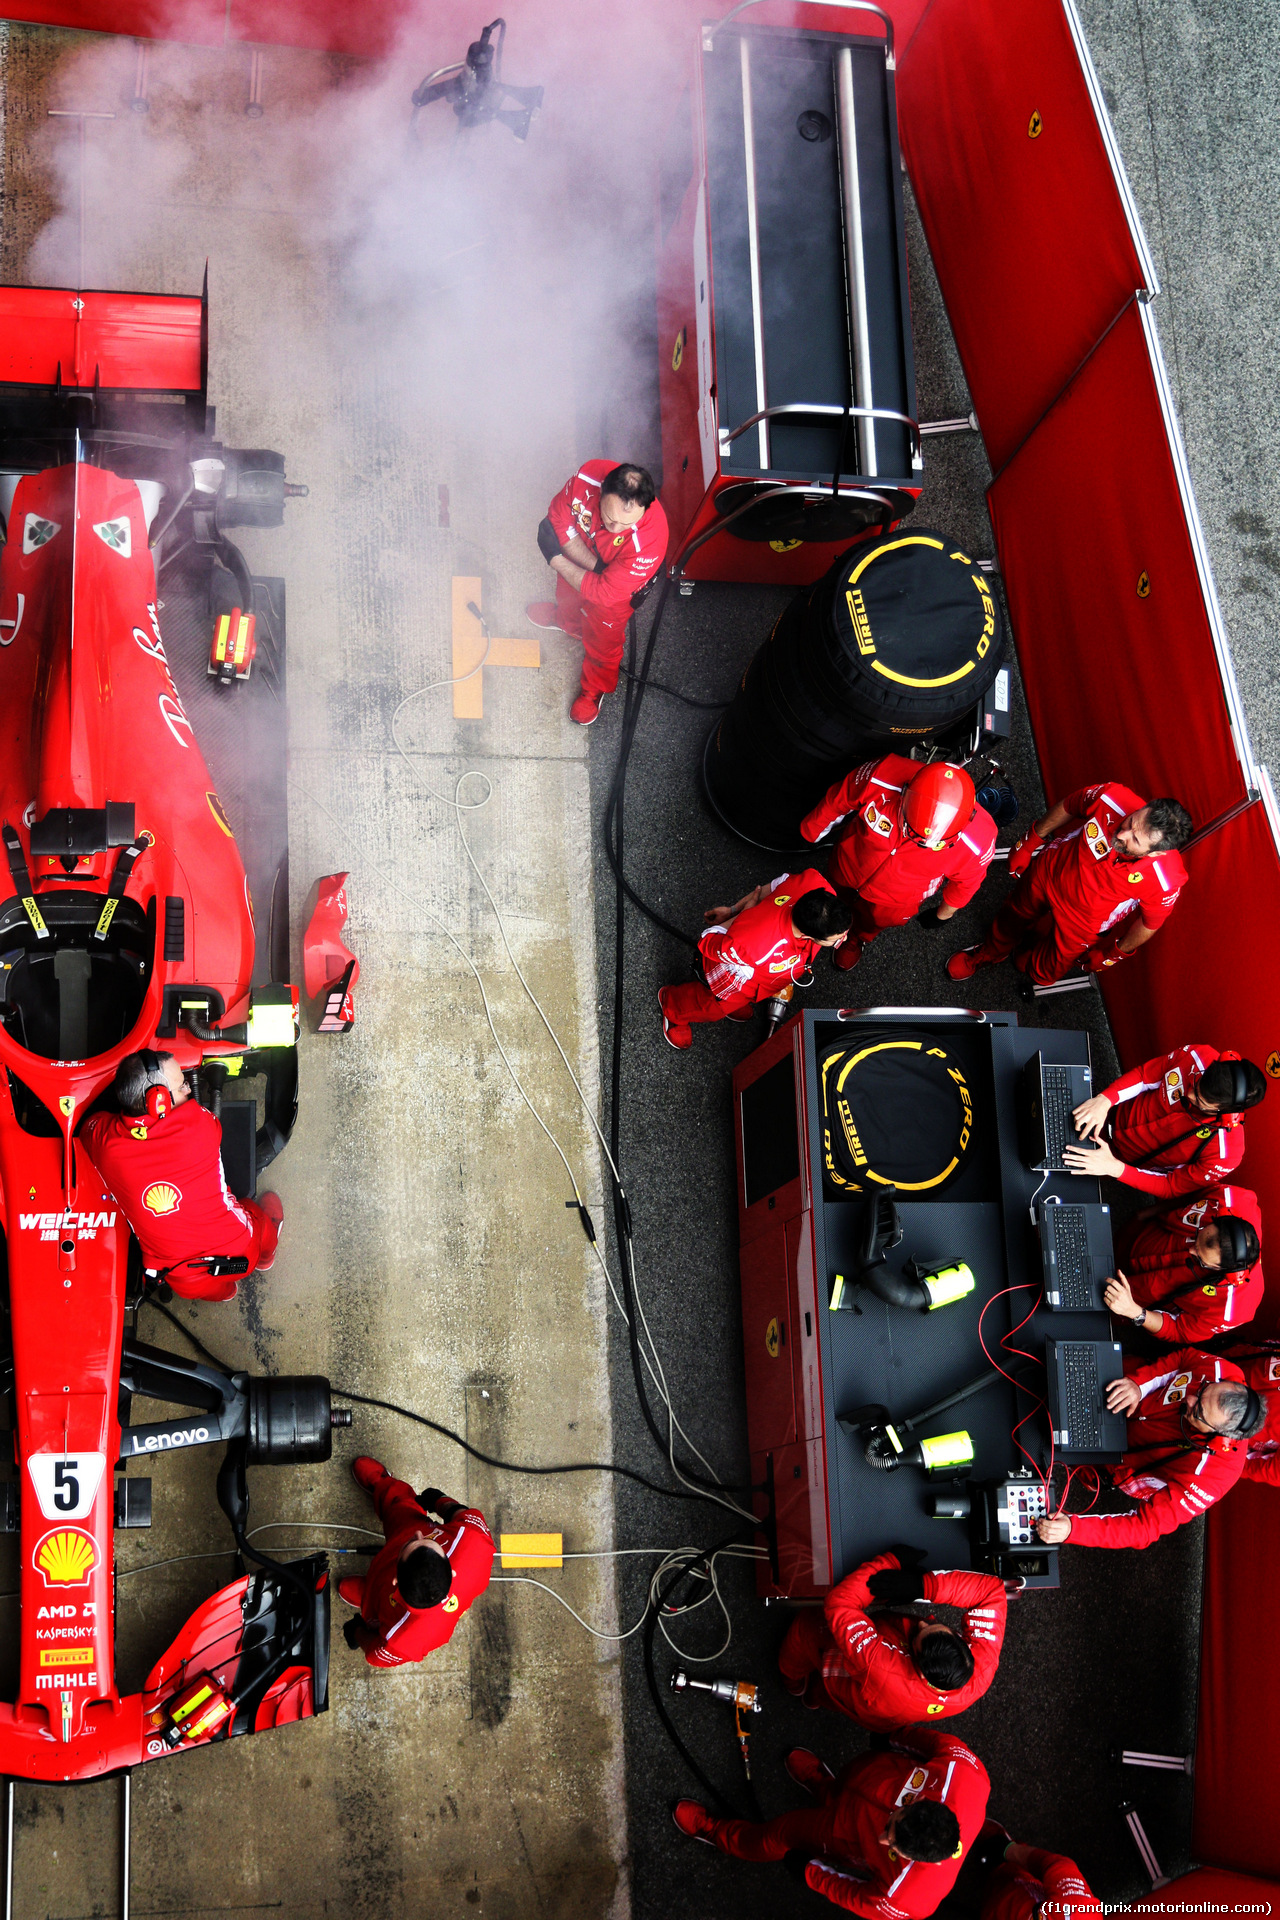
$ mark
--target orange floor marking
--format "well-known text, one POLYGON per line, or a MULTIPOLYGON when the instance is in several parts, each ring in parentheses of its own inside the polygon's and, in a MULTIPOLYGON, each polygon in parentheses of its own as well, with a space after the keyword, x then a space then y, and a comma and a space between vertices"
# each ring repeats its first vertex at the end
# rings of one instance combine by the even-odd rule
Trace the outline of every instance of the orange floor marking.
POLYGON ((468 600, 481 608, 481 580, 477 577, 453 576, 452 581, 452 635, 453 713, 456 718, 483 719, 483 672, 490 667, 516 667, 534 669, 540 668, 540 644, 537 638, 491 638, 486 657, 484 636, 480 623, 468 608, 468 600), (472 671, 483 658, 484 664, 480 671, 472 671))

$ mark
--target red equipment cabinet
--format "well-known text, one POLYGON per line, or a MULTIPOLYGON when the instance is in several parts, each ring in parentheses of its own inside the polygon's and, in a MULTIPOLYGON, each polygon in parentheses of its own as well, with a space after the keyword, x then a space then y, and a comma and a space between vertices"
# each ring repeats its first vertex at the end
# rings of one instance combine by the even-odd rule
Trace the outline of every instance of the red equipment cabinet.
MULTIPOLYGON (((1085 1064, 1089 1055, 1086 1035, 1020 1027, 1014 1017, 951 1009, 804 1010, 738 1065, 733 1078, 748 1441, 757 1512, 773 1557, 756 1576, 762 1594, 815 1598, 890 1540, 919 1545, 935 1567, 971 1565, 973 1537, 966 1521, 931 1517, 926 1476, 909 1467, 891 1475, 871 1470, 860 1437, 841 1425, 841 1416, 874 1401, 899 1420, 936 1405, 986 1371, 979 1324, 990 1347, 1011 1327, 1008 1285, 1038 1284, 1041 1268, 1028 1208, 1034 1193, 1097 1201, 1098 1182, 1030 1171, 1022 1164, 1016 1120, 1017 1088, 1027 1060, 1039 1050, 1048 1062, 1085 1064), (829 1046, 865 1044, 867 1053, 926 1034, 962 1071, 971 1100, 972 1138, 963 1166, 936 1194, 902 1189, 895 1196, 905 1236, 890 1264, 916 1258, 926 1267, 962 1258, 972 1266, 975 1290, 935 1315, 888 1307, 867 1293, 857 1295, 857 1311, 833 1311, 828 1304, 832 1275, 855 1273, 858 1207, 824 1180, 820 1063, 829 1046)), ((965 1428, 973 1440, 973 1485, 995 1486, 1024 1465, 1011 1431, 1035 1403, 1002 1382, 921 1424, 920 1437, 965 1428)), ((1108 1316, 1039 1311, 1028 1325, 1023 1344, 1045 1337, 1109 1338, 1108 1316)), ((1020 1436, 1029 1447, 1040 1429, 1030 1422, 1020 1436)))
POLYGON ((699 542, 684 572, 691 578, 806 584, 820 576, 848 542, 911 511, 921 487, 891 40, 722 24, 701 28, 692 74, 667 127, 661 159, 658 223, 658 314, 664 505, 671 523, 674 553, 699 542), (736 512, 733 530, 717 531, 736 512))

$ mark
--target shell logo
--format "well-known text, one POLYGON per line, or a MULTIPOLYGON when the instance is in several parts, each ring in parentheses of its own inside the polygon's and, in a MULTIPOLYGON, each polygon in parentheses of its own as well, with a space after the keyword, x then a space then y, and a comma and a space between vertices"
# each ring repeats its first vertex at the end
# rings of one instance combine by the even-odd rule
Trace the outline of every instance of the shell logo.
POLYGON ((156 1182, 147 1187, 142 1194, 142 1204, 155 1215, 164 1216, 176 1211, 182 1200, 181 1191, 168 1182, 156 1182))
POLYGON ((33 1555, 33 1564, 41 1573, 47 1586, 86 1586, 98 1562, 98 1549, 91 1535, 78 1528, 62 1528, 45 1535, 38 1544, 33 1555))

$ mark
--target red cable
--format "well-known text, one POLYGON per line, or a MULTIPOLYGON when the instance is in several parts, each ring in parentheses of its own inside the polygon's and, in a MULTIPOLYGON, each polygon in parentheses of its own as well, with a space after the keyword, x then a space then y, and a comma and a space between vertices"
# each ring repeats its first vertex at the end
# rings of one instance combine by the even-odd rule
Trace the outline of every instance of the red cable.
MULTIPOLYGON (((986 1344, 983 1332, 984 1315, 995 1301, 1016 1291, 1032 1287, 1039 1294, 1039 1283, 1029 1281, 1015 1284, 1000 1290, 989 1298, 980 1312, 978 1327, 979 1342, 990 1364, 1019 1391, 1027 1393, 1034 1403, 1027 1415, 1011 1429, 1011 1440, 1040 1480, 1045 1492, 1046 1512, 1052 1507, 1052 1478, 1054 1470, 1054 1439, 1052 1423, 1049 1423, 1050 1443, 1049 1465, 1046 1473, 1017 1437, 1022 1427, 1040 1410, 1048 1411, 1046 1401, 1023 1386, 997 1361, 986 1344)), ((1011 1358, 1013 1354, 1035 1361, 1038 1357, 1020 1349, 1010 1349, 1008 1343, 1034 1315, 1038 1306, 1038 1299, 1034 1298, 1027 1313, 1000 1340, 1001 1349, 1011 1358)))

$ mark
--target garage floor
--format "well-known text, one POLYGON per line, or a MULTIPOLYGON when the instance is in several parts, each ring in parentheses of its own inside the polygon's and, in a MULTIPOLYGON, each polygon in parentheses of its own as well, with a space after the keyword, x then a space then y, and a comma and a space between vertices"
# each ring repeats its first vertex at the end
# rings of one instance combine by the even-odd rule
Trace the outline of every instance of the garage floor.
MULTIPOLYGON (((631 190, 627 143, 647 138, 666 58, 635 9, 609 42, 612 61, 645 60, 628 121, 590 63, 512 28, 510 77, 549 83, 548 111, 526 149, 502 134, 453 149, 447 115, 407 135, 408 89, 456 48, 430 39, 389 76, 318 55, 267 50, 261 119, 247 119, 249 52, 151 47, 140 115, 134 43, 0 25, 5 134, 0 279, 193 292, 210 260, 212 396, 228 443, 279 448, 311 497, 289 503, 284 529, 243 537, 253 568, 288 581, 294 965, 315 879, 350 869, 350 943, 363 963, 355 1032, 342 1041, 303 1036, 301 1120, 272 1174, 288 1220, 278 1264, 231 1306, 180 1310, 216 1353, 246 1368, 311 1371, 428 1413, 491 1454, 532 1464, 613 1458, 658 1473, 601 1268, 565 1208, 576 1182, 607 1242, 594 1121, 612 1044, 614 893, 596 853, 621 701, 587 734, 566 720, 576 663, 568 642, 544 634, 532 665, 485 665, 477 718, 455 717, 453 582, 483 609, 494 659, 528 657, 524 601, 545 590, 530 535, 573 463, 600 451, 656 460, 648 210, 631 190), (87 122, 82 266, 78 143, 53 106, 116 115, 87 122), (514 969, 517 962, 565 1050, 562 1060, 514 969)), ((331 1713, 317 1722, 141 1770, 134 1782, 134 1913, 437 1920, 465 1912, 562 1920, 816 1912, 817 1902, 777 1871, 736 1866, 678 1839, 666 1805, 692 1784, 652 1716, 636 1640, 596 1639, 535 1585, 496 1584, 424 1667, 380 1676, 334 1639, 331 1713)), ((993 1809, 1021 1837, 1073 1851, 1101 1895, 1128 1898, 1145 1885, 1116 1803, 1134 1791, 1166 1873, 1188 1860, 1190 1785, 1173 1775, 1121 1776, 1107 1758, 1112 1743, 1188 1752, 1193 1733, 1200 1539, 1191 1527, 1146 1555, 1070 1556, 1062 1593, 1017 1604, 997 1686, 959 1725, 993 1774, 993 1809)), ((685 1424, 727 1480, 744 1467, 727 1075, 754 1037, 740 1026, 706 1034, 683 1060, 661 1045, 652 992, 682 964, 674 944, 628 913, 621 1134, 647 1310, 685 1424)), ((369 1515, 344 1466, 357 1450, 481 1504, 498 1530, 560 1529, 578 1558, 544 1582, 606 1637, 637 1621, 657 1549, 716 1541, 731 1525, 593 1474, 542 1480, 495 1473, 393 1416, 359 1410, 330 1467, 256 1473, 253 1517, 273 1547, 330 1544, 336 1572, 353 1568, 369 1515)), ((1199 397, 1220 363, 1205 345, 1215 314, 1191 209, 1246 71, 1223 75, 1217 46, 1256 46, 1264 15, 1238 0, 1207 50, 1204 14, 1136 1, 1089 18, 1156 248, 1179 291, 1159 318, 1178 333, 1174 372, 1199 397), (1197 101, 1198 143, 1177 146, 1187 89, 1197 101)), ((694 772, 709 716, 650 693, 628 781, 629 873, 641 893, 678 925, 763 876, 755 859, 706 817, 694 772)), ((157 1469, 153 1530, 118 1537, 122 1661, 142 1665, 234 1564, 212 1496, 216 1457, 192 1452, 157 1469)), ((64 1919, 116 1912, 113 1782, 71 1793, 18 1787, 17 1914, 64 1919)), ((767 1811, 791 1804, 780 1755, 803 1739, 837 1762, 861 1743, 854 1729, 805 1713, 772 1682, 781 1619, 751 1602, 749 1574, 727 1569, 733 1647, 706 1669, 764 1683, 752 1762, 767 1811)), ((702 699, 725 698, 782 601, 767 591, 700 586, 668 616, 654 673, 702 699)), ((1229 437, 1197 398, 1191 458, 1235 547, 1218 546, 1230 618, 1270 595, 1270 509, 1230 504, 1208 475, 1229 437)), ((925 935, 882 940, 856 976, 858 1000, 1016 1005, 1004 969, 957 993, 925 935)), ((989 554, 981 449, 968 437, 930 444, 920 519, 989 554)), ((967 399, 915 219, 909 231, 921 418, 963 413, 967 399)), ((697 1700, 679 1703, 681 1732, 731 1797, 742 1792, 731 1718, 697 1700)), ((1110 1056, 1093 991, 1044 1003, 1036 1019, 1089 1026, 1100 1063, 1110 1056)), ((712 1607, 671 1629, 691 1654, 712 1656, 724 1634, 712 1607)), ((1009 767, 1029 814, 1040 795, 1021 708, 1009 767)), ((1263 710, 1274 678, 1264 623, 1252 620, 1249 665, 1263 710)), ((1229 197, 1218 197, 1213 248, 1232 252, 1229 197)), ((847 999, 821 974, 809 1004, 847 999)), ((180 1337, 153 1317, 143 1332, 160 1345, 180 1337)), ((658 1640, 660 1682, 676 1656, 658 1640)))

